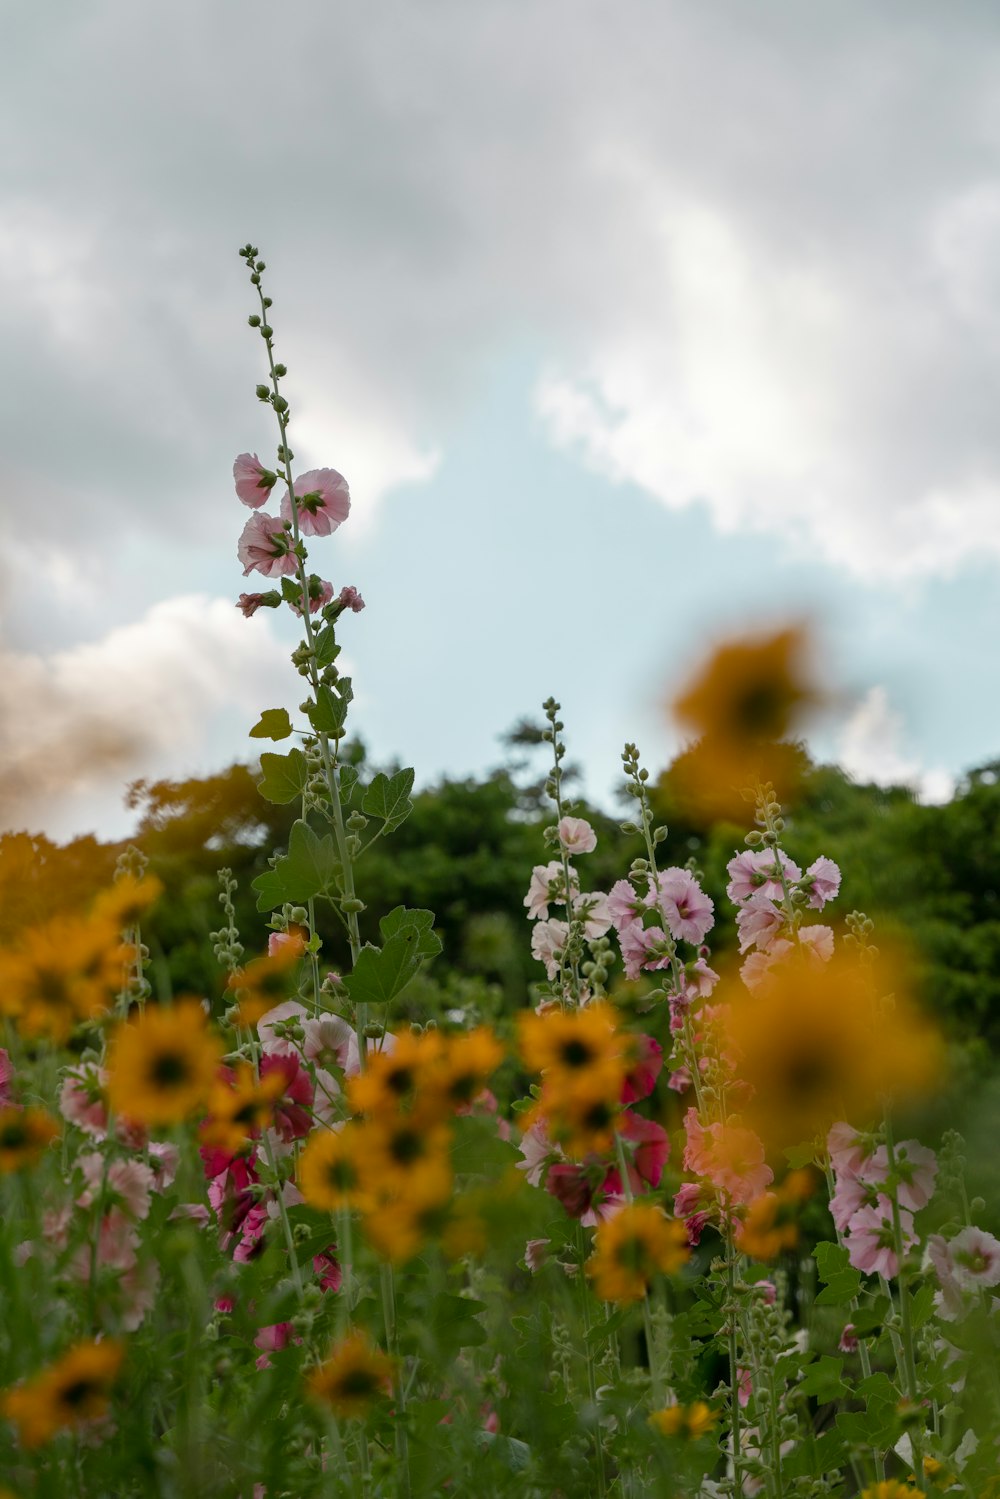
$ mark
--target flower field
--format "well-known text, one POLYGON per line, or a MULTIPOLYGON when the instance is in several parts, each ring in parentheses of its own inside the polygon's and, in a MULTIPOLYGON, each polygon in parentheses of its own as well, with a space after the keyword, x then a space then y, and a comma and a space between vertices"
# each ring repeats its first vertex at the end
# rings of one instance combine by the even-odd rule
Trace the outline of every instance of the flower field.
POLYGON ((555 698, 542 705, 548 815, 523 876, 522 937, 534 974, 517 999, 482 1014, 481 989, 420 1009, 421 983, 443 947, 432 910, 370 904, 365 872, 412 813, 413 770, 363 774, 348 752, 353 683, 338 667, 343 642, 364 625, 362 593, 309 570, 350 517, 350 487, 332 467, 297 473, 261 258, 244 247, 263 359, 257 394, 276 422, 274 467, 245 452, 234 463, 235 496, 250 512, 237 545, 244 572, 274 585, 239 596, 242 615, 288 606, 302 627, 292 663, 304 693, 298 716, 266 708, 250 734, 274 747, 260 755, 259 796, 294 815, 286 837, 251 883, 267 946, 244 942, 233 870, 219 869, 218 905, 189 912, 192 929, 211 923, 216 979, 200 993, 172 989, 146 940, 164 887, 139 846, 123 852, 114 876, 67 909, 19 923, 0 955, 0 1498, 310 1499, 314 1496, 621 1496, 864 1496, 1000 1495, 1000 1246, 997 1204, 974 1194, 959 1118, 995 1139, 992 1066, 935 1006, 915 947, 853 906, 854 872, 819 844, 797 860, 788 852, 804 758, 795 735, 820 696, 803 627, 732 641, 692 666, 672 710, 691 738, 672 783, 683 814, 735 834, 721 869, 706 872, 658 814, 655 782, 634 743, 622 749, 628 857, 597 889, 598 829, 569 798, 569 735, 555 698), (712 946, 725 921, 734 940, 712 946))

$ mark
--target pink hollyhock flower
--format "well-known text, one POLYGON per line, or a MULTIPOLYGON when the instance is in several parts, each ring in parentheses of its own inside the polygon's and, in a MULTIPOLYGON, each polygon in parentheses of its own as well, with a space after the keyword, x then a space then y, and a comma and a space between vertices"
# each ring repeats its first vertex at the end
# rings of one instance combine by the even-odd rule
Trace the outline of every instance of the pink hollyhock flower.
POLYGON ((597 840, 595 831, 585 819, 565 815, 558 824, 558 836, 561 845, 568 854, 579 854, 593 851, 596 846, 597 840))
POLYGON ((679 1094, 686 1092, 692 1086, 692 1076, 690 1070, 685 1064, 670 1073, 667 1083, 669 1089, 679 1094))
POLYGON ((263 1237, 268 1219, 267 1211, 263 1204, 256 1203, 249 1209, 240 1227, 240 1240, 233 1252, 233 1261, 239 1263, 250 1263, 263 1249, 263 1237))
MULTIPOLYGON (((351 501, 347 482, 339 472, 329 468, 307 471, 293 482, 300 531, 306 535, 326 536, 336 530, 349 514, 351 501)), ((281 508, 282 519, 292 520, 291 498, 286 489, 281 508)))
POLYGON ((267 577, 294 573, 297 568, 297 558, 292 549, 292 538, 280 519, 261 513, 256 513, 247 521, 238 543, 238 558, 244 565, 244 577, 256 569, 267 577))
POLYGON ((634 1058, 624 1081, 621 1102, 626 1105, 648 1096, 652 1091, 663 1064, 663 1050, 661 1044, 653 1037, 643 1034, 632 1036, 634 1048, 634 1058))
POLYGON ((651 893, 650 904, 655 904, 662 914, 674 940, 684 939, 695 944, 700 944, 714 923, 714 902, 706 896, 690 871, 677 867, 672 867, 656 876, 656 894, 651 893))
POLYGON ((124 1271, 118 1282, 123 1297, 122 1326, 127 1333, 136 1331, 155 1304, 160 1278, 160 1269, 155 1260, 148 1259, 142 1262, 138 1260, 124 1271))
POLYGON ((168 1187, 172 1184, 176 1177, 180 1161, 179 1148, 171 1142, 150 1142, 148 1146, 149 1164, 154 1174, 158 1190, 168 1187))
POLYGON ((748 899, 738 913, 737 918, 741 954, 754 945, 765 952, 784 924, 784 916, 769 897, 758 892, 748 899))
MULTIPOLYGON (((357 1076, 361 1069, 358 1036, 352 1031, 348 1040, 347 1055, 343 1070, 347 1076, 357 1076)), ((386 1032, 380 1037, 367 1037, 366 1054, 370 1055, 378 1052, 390 1053, 396 1048, 396 1036, 390 1032, 386 1032)))
POLYGON ((363 598, 354 585, 343 586, 337 599, 341 612, 348 610, 357 613, 362 611, 366 606, 363 598))
POLYGON ((705 958, 700 956, 692 963, 685 964, 682 969, 681 992, 677 998, 691 1003, 694 999, 709 998, 719 980, 719 974, 710 968, 705 958))
POLYGON ((314 1082, 295 1054, 279 1055, 273 1053, 262 1055, 259 1066, 261 1080, 275 1073, 283 1074, 285 1081, 284 1092, 274 1104, 273 1128, 284 1143, 304 1138, 309 1134, 313 1124, 311 1112, 315 1094, 314 1082))
POLYGON ((595 1188, 588 1169, 578 1163, 560 1162, 550 1166, 545 1179, 545 1190, 559 1201, 569 1216, 579 1219, 589 1210, 594 1200, 595 1188))
POLYGON ((620 1135, 636 1147, 633 1154, 634 1165, 641 1179, 654 1189, 660 1185, 663 1169, 670 1155, 670 1141, 666 1129, 654 1122, 626 1109, 619 1127, 620 1135))
POLYGON ((342 1268, 339 1261, 336 1257, 336 1246, 332 1244, 329 1248, 313 1258, 313 1269, 319 1280, 321 1290, 336 1292, 340 1290, 343 1278, 342 1268))
POLYGON ((607 897, 601 891, 592 891, 581 897, 574 907, 574 916, 583 923, 584 935, 588 941, 593 941, 605 934, 612 925, 607 897))
POLYGON ((272 931, 268 937, 268 956, 274 956, 290 944, 299 945, 304 939, 302 929, 297 927, 294 931, 272 931))
POLYGON ((763 1279, 754 1283, 754 1291, 759 1294, 767 1305, 772 1306, 776 1303, 777 1295, 777 1288, 774 1282, 769 1279, 763 1279))
POLYGON ((843 1327, 838 1344, 839 1351, 845 1354, 852 1354, 858 1351, 859 1341, 853 1323, 848 1322, 843 1327))
POLYGON ((741 1408, 748 1406, 752 1393, 752 1378, 751 1371, 747 1368, 739 1367, 737 1371, 738 1377, 737 1385, 738 1393, 738 1402, 741 1408))
POLYGON ((777 962, 793 949, 793 944, 785 939, 776 939, 770 943, 767 951, 751 952, 741 966, 740 972, 742 981, 749 990, 755 991, 762 985, 777 962))
MULTIPOLYGON (((900 1206, 915 1212, 925 1207, 932 1197, 938 1168, 935 1153, 914 1140, 900 1141, 894 1150, 897 1174, 900 1179, 897 1195, 900 1206)), ((888 1149, 882 1144, 861 1168, 859 1174, 863 1180, 884 1190, 889 1174, 888 1149)))
POLYGON ((238 456, 234 463, 233 469, 236 491, 241 502, 253 509, 257 509, 266 503, 272 488, 278 479, 276 474, 264 468, 256 454, 245 453, 238 456))
POLYGON ((833 1169, 838 1175, 845 1173, 858 1176, 872 1152, 871 1142, 866 1137, 844 1121, 838 1121, 829 1128, 826 1143, 833 1169))
POLYGON ((674 1199, 674 1216, 679 1217, 686 1217, 700 1206, 702 1197, 702 1185, 697 1182, 683 1182, 675 1194, 674 1199))
POLYGON ((726 867, 731 880, 727 887, 727 896, 737 905, 759 891, 773 900, 780 900, 784 894, 779 869, 783 872, 789 886, 801 879, 801 871, 780 849, 746 849, 734 857, 726 867))
POLYGON ((834 934, 832 929, 823 925, 815 924, 801 927, 798 933, 800 944, 810 952, 810 956, 815 958, 822 962, 827 962, 832 958, 834 950, 834 934))
POLYGON ((284 1033, 290 1028, 303 1027, 309 1013, 299 1001, 289 1000, 275 1006, 258 1021, 257 1028, 263 1052, 267 1055, 294 1055, 299 1051, 301 1043, 284 1033))
POLYGON ((182 1203, 173 1208, 168 1216, 168 1221, 173 1222, 189 1221, 194 1223, 200 1228, 206 1227, 212 1219, 208 1208, 204 1205, 199 1203, 182 1203))
MULTIPOLYGON (((97 1235, 96 1262, 100 1267, 126 1272, 135 1265, 137 1257, 138 1236, 129 1218, 120 1209, 113 1209, 102 1217, 97 1235)), ((90 1280, 92 1245, 88 1242, 80 1247, 73 1260, 73 1274, 82 1281, 90 1280)))
POLYGON ((559 960, 565 945, 569 928, 565 921, 553 919, 537 922, 532 932, 531 943, 531 951, 534 958, 545 964, 547 976, 552 981, 558 976, 560 964, 559 960))
POLYGON ((105 1158, 98 1152, 89 1152, 78 1159, 84 1176, 85 1189, 77 1201, 80 1207, 90 1207, 103 1190, 117 1200, 120 1207, 134 1220, 144 1220, 149 1214, 152 1187, 155 1180, 153 1172, 149 1166, 139 1160, 114 1160, 105 1168, 105 1158))
POLYGON ((859 1178, 848 1172, 841 1172, 836 1179, 836 1190, 829 1202, 829 1209, 834 1222, 839 1232, 846 1232, 850 1221, 862 1207, 874 1205, 879 1195, 875 1189, 867 1185, 859 1178))
MULTIPOLYGON (((862 1208, 851 1218, 845 1243, 848 1250, 850 1265, 864 1273, 879 1274, 890 1280, 898 1274, 899 1265, 895 1251, 891 1206, 885 1198, 880 1198, 876 1206, 862 1208)), ((913 1229, 912 1213, 901 1209, 900 1216, 904 1250, 909 1249, 917 1242, 913 1229)))
POLYGON ((641 918, 646 908, 646 902, 638 896, 630 882, 625 879, 620 879, 612 887, 608 895, 608 907, 612 922, 619 934, 627 926, 641 918))
POLYGON ((14 1076, 14 1068, 6 1049, 0 1048, 0 1107, 9 1104, 12 1098, 12 1091, 10 1085, 14 1076))
POLYGON ((267 592, 247 593, 241 593, 236 605, 246 618, 251 618, 262 607, 274 608, 279 606, 282 597, 275 589, 267 592))
MULTIPOLYGON (((333 594, 333 584, 312 575, 309 581, 309 613, 314 614, 332 600, 333 594)), ((300 598, 299 602, 291 604, 293 611, 301 617, 302 611, 300 598)))
POLYGON ((810 891, 808 905, 815 909, 820 909, 839 893, 842 878, 840 869, 834 862, 825 856, 821 856, 807 869, 803 887, 810 891))
POLYGON ((623 960, 626 978, 635 981, 644 966, 652 948, 658 943, 666 941, 666 935, 661 928, 644 929, 639 922, 633 922, 621 928, 619 932, 619 943, 623 960))
POLYGON ((302 1340, 294 1337, 294 1325, 287 1321, 260 1328, 255 1336, 254 1345, 263 1351, 256 1361, 256 1367, 260 1370, 270 1367, 269 1353, 283 1350, 291 1341, 300 1342, 302 1340))
POLYGON ((741 1126, 716 1122, 705 1128, 700 1124, 696 1109, 687 1110, 684 1120, 687 1138, 683 1161, 684 1167, 707 1179, 720 1191, 726 1193, 733 1204, 745 1204, 762 1195, 773 1181, 773 1171, 765 1162, 763 1144, 754 1132, 741 1126))
MULTIPOLYGON (((565 904, 564 871, 561 861, 552 861, 546 865, 538 865, 533 868, 528 892, 522 903, 527 907, 527 917, 532 920, 547 919, 549 903, 565 904)), ((575 877, 575 872, 572 872, 574 894, 579 890, 578 881, 575 877)))
POLYGON ((325 1069, 335 1066, 346 1072, 352 1046, 357 1054, 357 1036, 350 1024, 341 1016, 328 1013, 303 1021, 304 1036, 303 1049, 306 1059, 325 1069))
POLYGON ((981 1287, 993 1287, 1000 1283, 1000 1242, 992 1235, 974 1226, 966 1226, 948 1244, 954 1278, 960 1288, 971 1291, 981 1287))
POLYGON ((518 1147, 525 1160, 516 1163, 516 1168, 524 1172, 527 1182, 533 1186, 540 1186, 547 1162, 553 1157, 561 1153, 548 1134, 543 1120, 538 1120, 528 1130, 523 1132, 518 1147))
POLYGON ((934 1299, 935 1310, 944 1321, 955 1321, 964 1314, 966 1305, 963 1292, 955 1273, 955 1266, 949 1245, 942 1235, 933 1234, 928 1237, 925 1261, 929 1260, 936 1274, 940 1288, 934 1299))
POLYGON ((525 1253, 524 1257, 527 1268, 533 1273, 537 1273, 544 1265, 548 1259, 547 1250, 552 1240, 546 1238, 540 1238, 527 1241, 525 1247, 525 1253))
POLYGON ((96 1140, 101 1141, 106 1138, 108 1118, 103 1096, 103 1085, 107 1079, 103 1070, 91 1064, 83 1064, 67 1073, 60 1091, 59 1109, 65 1119, 96 1140))

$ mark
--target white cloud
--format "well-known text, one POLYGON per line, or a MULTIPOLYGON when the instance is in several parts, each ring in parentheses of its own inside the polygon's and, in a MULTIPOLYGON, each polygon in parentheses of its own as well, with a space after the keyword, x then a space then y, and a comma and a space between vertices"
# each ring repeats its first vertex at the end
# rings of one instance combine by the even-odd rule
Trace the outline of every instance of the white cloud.
POLYGON ((855 781, 886 786, 911 786, 924 803, 947 802, 955 792, 955 778, 941 768, 925 769, 919 761, 905 754, 905 726, 903 715, 891 706, 885 686, 872 686, 845 723, 838 738, 838 763, 855 781))
MULTIPOLYGON (((287 662, 287 649, 274 638, 265 615, 246 621, 228 600, 186 595, 156 604, 136 623, 113 630, 97 641, 45 656, 0 649, 0 830, 24 828, 60 837, 101 827, 107 834, 109 813, 129 778, 203 774, 229 758, 228 748, 241 724, 245 736, 263 705, 280 705, 296 681, 287 662)), ((247 759, 255 742, 247 740, 247 759)))

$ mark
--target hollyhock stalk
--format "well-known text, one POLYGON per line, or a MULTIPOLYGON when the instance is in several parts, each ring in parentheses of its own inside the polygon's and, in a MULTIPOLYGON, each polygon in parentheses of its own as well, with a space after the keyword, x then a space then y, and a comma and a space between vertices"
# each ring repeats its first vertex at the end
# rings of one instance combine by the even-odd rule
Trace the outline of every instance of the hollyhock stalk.
MULTIPOLYGON (((659 1367, 658 1349, 652 1322, 648 1289, 642 1298, 644 1329, 650 1368, 651 1385, 654 1400, 657 1407, 663 1404, 669 1382, 659 1367)), ((628 1205, 634 1201, 630 1178, 629 1167, 624 1148, 622 1136, 616 1131, 615 1138, 616 1152, 623 1193, 628 1205)))
MULTIPOLYGON (((909 1275, 905 1260, 907 1245, 903 1234, 899 1202, 894 1140, 887 1108, 885 1114, 885 1136, 890 1185, 888 1193, 891 1205, 894 1244, 898 1267, 899 1296, 901 1327, 899 1339, 901 1358, 900 1373, 903 1379, 908 1399, 915 1408, 919 1408, 920 1402, 909 1286, 909 1275)), ((923 1418, 910 1431, 916 1473, 923 1471, 923 1418)))

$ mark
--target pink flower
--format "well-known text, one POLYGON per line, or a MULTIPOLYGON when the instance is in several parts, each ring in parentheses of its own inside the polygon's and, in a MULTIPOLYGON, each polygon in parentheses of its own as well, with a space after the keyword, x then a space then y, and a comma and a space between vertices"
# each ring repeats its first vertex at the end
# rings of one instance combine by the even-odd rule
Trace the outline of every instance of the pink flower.
POLYGON ((825 856, 820 856, 807 870, 802 887, 810 890, 808 905, 815 909, 820 909, 839 893, 841 882, 841 871, 835 863, 825 856))
POLYGON ((269 1353, 283 1350, 294 1338, 294 1325, 287 1321, 260 1328, 255 1336, 254 1345, 264 1351, 256 1361, 256 1367, 261 1370, 270 1367, 269 1353))
POLYGON ((840 1121, 833 1124, 829 1129, 826 1143, 833 1169, 838 1175, 845 1172, 855 1175, 859 1174, 864 1164, 872 1153, 870 1141, 846 1122, 840 1121))
POLYGON ((168 1216, 168 1222, 181 1222, 186 1221, 195 1223, 200 1229, 207 1226, 212 1219, 209 1210, 204 1204, 196 1203, 182 1203, 173 1208, 168 1216))
MULTIPOLYGON (((298 1052, 300 1043, 285 1033, 288 1029, 303 1025, 308 1013, 300 1001, 290 1000, 274 1006, 258 1021, 257 1028, 262 1048, 266 1055, 292 1055, 298 1052)), ((271 951, 269 938, 269 956, 271 951)))
MULTIPOLYGON (((915 1140, 906 1140, 895 1146, 894 1153, 899 1184, 897 1194, 899 1203, 902 1207, 915 1212, 923 1208, 931 1200, 938 1167, 935 1154, 915 1140)), ((883 1145, 878 1148, 872 1156, 862 1167, 859 1173, 863 1180, 884 1190, 889 1176, 888 1148, 883 1145)))
POLYGON ((629 1141, 636 1147, 633 1154, 635 1168, 642 1180, 655 1189, 660 1185, 663 1169, 670 1155, 670 1141, 666 1130, 654 1121, 646 1119, 630 1110, 626 1110, 618 1127, 623 1138, 629 1141))
POLYGON ((613 885, 608 895, 608 907, 612 922, 619 934, 627 926, 640 919, 645 909, 645 901, 639 897, 628 880, 620 879, 613 885))
POLYGON ((828 961, 832 958, 834 949, 834 934, 832 929, 823 925, 815 924, 800 928, 798 933, 800 944, 810 951, 810 956, 824 962, 828 961))
POLYGON ((242 502, 252 509, 257 509, 266 503, 271 489, 277 481, 277 475, 263 467, 256 454, 245 453, 238 456, 233 465, 233 471, 237 495, 242 502))
POLYGON ((262 607, 275 608, 279 606, 281 601, 281 596, 275 589, 262 593, 241 593, 236 605, 246 618, 250 618, 262 607))
POLYGON ((634 1058, 625 1079, 621 1099, 622 1104, 628 1104, 648 1096, 652 1091, 663 1064, 663 1050, 661 1044, 653 1037, 643 1034, 638 1034, 632 1038, 635 1048, 634 1058))
POLYGON ((108 1118, 102 1090, 105 1077, 104 1071, 91 1064, 83 1064, 66 1074, 59 1096, 59 1109, 65 1119, 96 1140, 101 1141, 106 1137, 108 1118))
POLYGON ((296 1054, 277 1055, 272 1053, 261 1055, 259 1070, 261 1079, 276 1073, 283 1074, 285 1081, 284 1092, 274 1105, 273 1127, 285 1144, 309 1135, 313 1122, 311 1113, 315 1092, 313 1080, 302 1066, 296 1054))
POLYGON ((362 611, 366 606, 363 598, 354 586, 348 585, 341 589, 337 602, 341 612, 348 610, 357 613, 362 611))
POLYGON ((670 1090, 681 1094, 687 1091, 692 1083, 692 1076, 690 1070, 685 1064, 671 1072, 668 1078, 667 1086, 670 1090))
POLYGON ((682 972, 682 984, 680 997, 689 1002, 697 998, 709 998, 719 980, 719 975, 709 967, 705 957, 699 956, 694 962, 684 965, 682 972))
POLYGON ((6 1049, 0 1048, 0 1107, 9 1104, 12 1097, 10 1086, 14 1076, 14 1068, 6 1049))
POLYGON ((592 891, 580 897, 574 906, 574 917, 583 923, 584 935, 588 941, 593 941, 605 934, 611 925, 611 920, 607 896, 601 891, 592 891))
POLYGON ((540 1238, 527 1241, 525 1247, 525 1264, 532 1273, 536 1273, 546 1264, 548 1247, 552 1241, 547 1238, 540 1238))
MULTIPOLYGON (((891 1279, 897 1275, 899 1266, 895 1250, 891 1206, 884 1197, 874 1206, 861 1208, 850 1220, 845 1246, 848 1250, 850 1265, 864 1273, 878 1274, 891 1279)), ((912 1214, 902 1209, 900 1213, 903 1248, 908 1249, 916 1243, 912 1214)))
POLYGON ((162 1189, 171 1185, 175 1179, 180 1161, 179 1147, 171 1142, 150 1142, 148 1146, 149 1164, 155 1176, 158 1189, 162 1189))
POLYGON ((540 1186, 547 1162, 554 1156, 561 1153, 549 1137, 543 1121, 539 1120, 522 1134, 519 1144, 519 1148, 524 1160, 516 1163, 517 1169, 525 1172, 526 1181, 533 1186, 540 1186))
POLYGON ((691 873, 685 869, 673 867, 657 875, 656 893, 651 900, 660 910, 673 937, 677 940, 683 939, 696 944, 700 944, 714 923, 714 903, 703 891, 691 873))
POLYGON ((666 942, 666 935, 661 928, 644 929, 640 922, 632 922, 620 929, 619 938, 626 978, 633 980, 637 978, 656 942, 666 942))
POLYGON ((313 1257, 313 1269, 319 1280, 321 1290, 336 1292, 340 1289, 343 1278, 343 1272, 339 1261, 336 1257, 336 1245, 331 1245, 325 1251, 313 1257))
POLYGON ((748 899, 738 913, 737 918, 741 953, 754 946, 766 951, 784 923, 784 916, 769 897, 759 892, 748 899))
POLYGON ((801 870, 779 849, 747 849, 736 855, 726 867, 731 880, 727 887, 727 896, 738 905, 755 893, 761 891, 772 900, 780 900, 784 894, 779 869, 783 872, 789 885, 801 879, 801 870))
MULTIPOLYGON (((528 920, 547 919, 549 903, 565 904, 565 890, 564 869, 561 861, 552 861, 546 865, 534 865, 528 892, 522 903, 527 907, 528 920)), ((574 871, 570 871, 574 893, 578 892, 579 884, 574 871)))
POLYGON ((238 558, 244 565, 244 577, 256 569, 267 577, 294 573, 297 568, 297 557, 291 549, 292 539, 281 520, 266 514, 258 512, 251 516, 243 530, 238 545, 238 558))
MULTIPOLYGON (((347 482, 339 472, 329 468, 307 471, 293 482, 300 530, 305 535, 327 536, 336 530, 349 514, 351 501, 347 482)), ((282 517, 286 520, 292 519, 291 497, 286 491, 281 508, 282 517)))
POLYGON ((858 1350, 859 1342, 853 1323, 848 1322, 843 1326, 838 1345, 839 1351, 845 1354, 853 1354, 858 1350))
POLYGON ((970 1291, 980 1287, 991 1287, 1000 1284, 1000 1242, 992 1235, 974 1226, 967 1226, 949 1242, 948 1247, 953 1268, 954 1278, 959 1288, 970 1291))
POLYGON ((744 1204, 763 1194, 773 1181, 773 1171, 765 1162, 763 1144, 754 1132, 739 1125, 714 1122, 706 1128, 701 1125, 696 1110, 692 1108, 687 1111, 684 1120, 687 1138, 683 1161, 685 1168, 707 1179, 719 1190, 726 1193, 733 1204, 744 1204))
POLYGON ((839 1232, 845 1233, 851 1220, 862 1207, 872 1206, 879 1194, 851 1173, 844 1172, 838 1175, 836 1190, 829 1202, 830 1213, 839 1232))
POLYGON ((767 1305, 771 1306, 775 1305, 777 1297, 777 1288, 774 1282, 769 1279, 763 1279, 754 1283, 754 1289, 762 1298, 767 1305))
POLYGON ((564 816, 558 824, 558 836, 562 847, 568 854, 577 854, 591 852, 596 846, 597 838, 592 826, 584 819, 568 816, 564 816))
POLYGON ((752 1377, 750 1369, 741 1367, 737 1369, 738 1377, 738 1404, 744 1409, 749 1403, 752 1393, 752 1377))
POLYGON ((580 1219, 590 1208, 595 1194, 595 1187, 588 1168, 580 1163, 560 1162, 550 1166, 545 1179, 545 1189, 559 1201, 569 1216, 580 1219))
POLYGON ((532 932, 531 949, 533 957, 545 964, 547 975, 550 980, 554 980, 559 972, 559 960, 566 942, 569 928, 566 922, 553 919, 537 922, 532 932))
MULTIPOLYGON (((309 579, 309 612, 313 614, 330 602, 333 596, 333 584, 319 578, 315 575, 311 575, 309 579)), ((291 603, 292 610, 301 617, 302 611, 300 598, 298 603, 291 603)))

